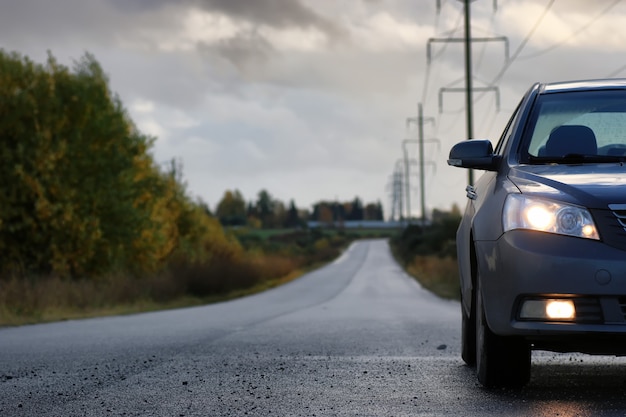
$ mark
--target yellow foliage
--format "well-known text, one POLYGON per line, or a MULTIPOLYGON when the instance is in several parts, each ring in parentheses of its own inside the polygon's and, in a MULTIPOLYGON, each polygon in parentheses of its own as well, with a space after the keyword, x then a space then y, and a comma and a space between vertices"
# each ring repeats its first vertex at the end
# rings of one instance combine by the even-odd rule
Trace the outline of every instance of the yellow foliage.
POLYGON ((118 98, 109 91, 107 78, 94 57, 87 53, 72 72, 49 57, 46 66, 38 65, 16 54, 7 54, 0 50, 0 114, 5 115, 0 120, 0 177, 4 180, 0 190, 0 254, 0 273, 39 274, 78 277, 96 276, 115 271, 127 271, 139 274, 153 273, 164 267, 174 256, 204 261, 216 256, 230 258, 240 256, 242 250, 237 241, 225 234, 219 223, 188 197, 177 166, 165 172, 157 166, 149 152, 155 139, 138 132, 118 98))
POLYGON ((330 247, 330 243, 328 239, 327 238, 323 238, 318 240, 314 243, 314 248, 316 251, 320 251, 326 249, 330 247))

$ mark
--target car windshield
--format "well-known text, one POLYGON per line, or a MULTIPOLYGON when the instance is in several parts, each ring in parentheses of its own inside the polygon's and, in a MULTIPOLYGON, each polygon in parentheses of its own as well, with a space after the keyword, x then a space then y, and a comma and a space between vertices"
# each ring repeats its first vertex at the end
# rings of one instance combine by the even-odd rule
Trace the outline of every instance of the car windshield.
POLYGON ((565 164, 574 163, 626 162, 626 90, 607 90, 605 91, 584 91, 544 94, 539 96, 526 135, 525 163, 561 163, 565 164))

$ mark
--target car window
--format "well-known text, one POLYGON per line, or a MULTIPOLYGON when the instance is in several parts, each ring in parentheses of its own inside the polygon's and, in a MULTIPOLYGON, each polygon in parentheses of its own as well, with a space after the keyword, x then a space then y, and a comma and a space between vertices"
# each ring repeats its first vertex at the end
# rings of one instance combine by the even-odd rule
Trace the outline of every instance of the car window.
POLYGON ((521 103, 517 107, 515 111, 509 120, 506 127, 497 144, 494 153, 498 155, 503 155, 504 150, 514 130, 513 127, 516 123, 520 113, 521 103))
MULTIPOLYGON (((565 126, 590 131, 595 139, 596 146, 591 153, 595 155, 603 155, 626 156, 626 92, 620 91, 606 91, 596 92, 582 91, 576 92, 545 94, 539 98, 533 119, 534 123, 528 131, 529 137, 527 151, 530 156, 534 157, 555 156, 546 154, 546 147, 551 136, 558 128, 565 126)), ((571 137, 566 138, 565 145, 560 145, 567 147, 567 141, 571 142, 572 153, 580 153, 575 142, 580 139, 573 133, 571 137)))

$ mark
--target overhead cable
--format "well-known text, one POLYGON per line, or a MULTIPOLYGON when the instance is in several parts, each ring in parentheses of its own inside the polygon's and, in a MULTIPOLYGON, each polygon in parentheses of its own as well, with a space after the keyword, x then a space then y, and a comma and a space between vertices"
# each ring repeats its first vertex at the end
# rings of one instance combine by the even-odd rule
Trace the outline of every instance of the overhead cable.
POLYGON ((623 71, 626 70, 626 65, 624 65, 622 66, 605 77, 606 78, 612 78, 616 76, 623 71))
POLYGON ((510 59, 505 63, 503 67, 495 78, 491 81, 490 86, 493 86, 500 81, 504 74, 519 55, 530 39, 534 33, 538 28, 552 6, 555 2, 555 0, 550 0, 546 6, 541 16, 539 17, 530 31, 518 47, 516 51, 512 55, 510 59))
POLYGON ((540 51, 530 54, 519 57, 518 56, 518 60, 524 60, 534 58, 545 54, 561 46, 570 40, 574 38, 579 35, 587 29, 600 18, 610 11, 614 7, 623 0, 616 0, 604 9, 590 20, 584 25, 574 31, 571 35, 564 39, 540 51))

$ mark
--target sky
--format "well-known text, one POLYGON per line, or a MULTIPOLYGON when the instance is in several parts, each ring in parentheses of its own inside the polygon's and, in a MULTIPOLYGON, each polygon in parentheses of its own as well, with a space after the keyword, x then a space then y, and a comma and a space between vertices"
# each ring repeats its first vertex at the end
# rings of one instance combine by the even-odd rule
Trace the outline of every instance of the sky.
MULTIPOLYGON (((156 162, 165 165, 174 158, 181 163, 189 194, 215 208, 227 190, 239 190, 247 201, 255 201, 260 190, 266 190, 276 199, 308 210, 318 201, 352 201, 356 196, 366 203, 381 201, 387 218, 400 210, 392 207, 394 171, 403 170, 405 149, 409 164, 409 205, 404 198, 403 214, 410 208, 411 216, 421 216, 417 115, 418 104, 422 104, 424 121, 424 190, 426 212, 465 205, 466 170, 446 166, 450 146, 467 138, 463 93, 448 90, 464 86, 464 45, 440 40, 463 37, 463 2, 453 0, 0 0, 0 47, 44 64, 49 51, 59 62, 70 67, 87 52, 93 54, 108 75, 111 90, 119 96, 138 130, 155 138, 151 152, 156 162)), ((626 0, 478 0, 470 3, 472 37, 501 39, 472 43, 473 85, 484 90, 474 92, 474 137, 496 141, 515 107, 532 83, 626 76, 626 0)))

